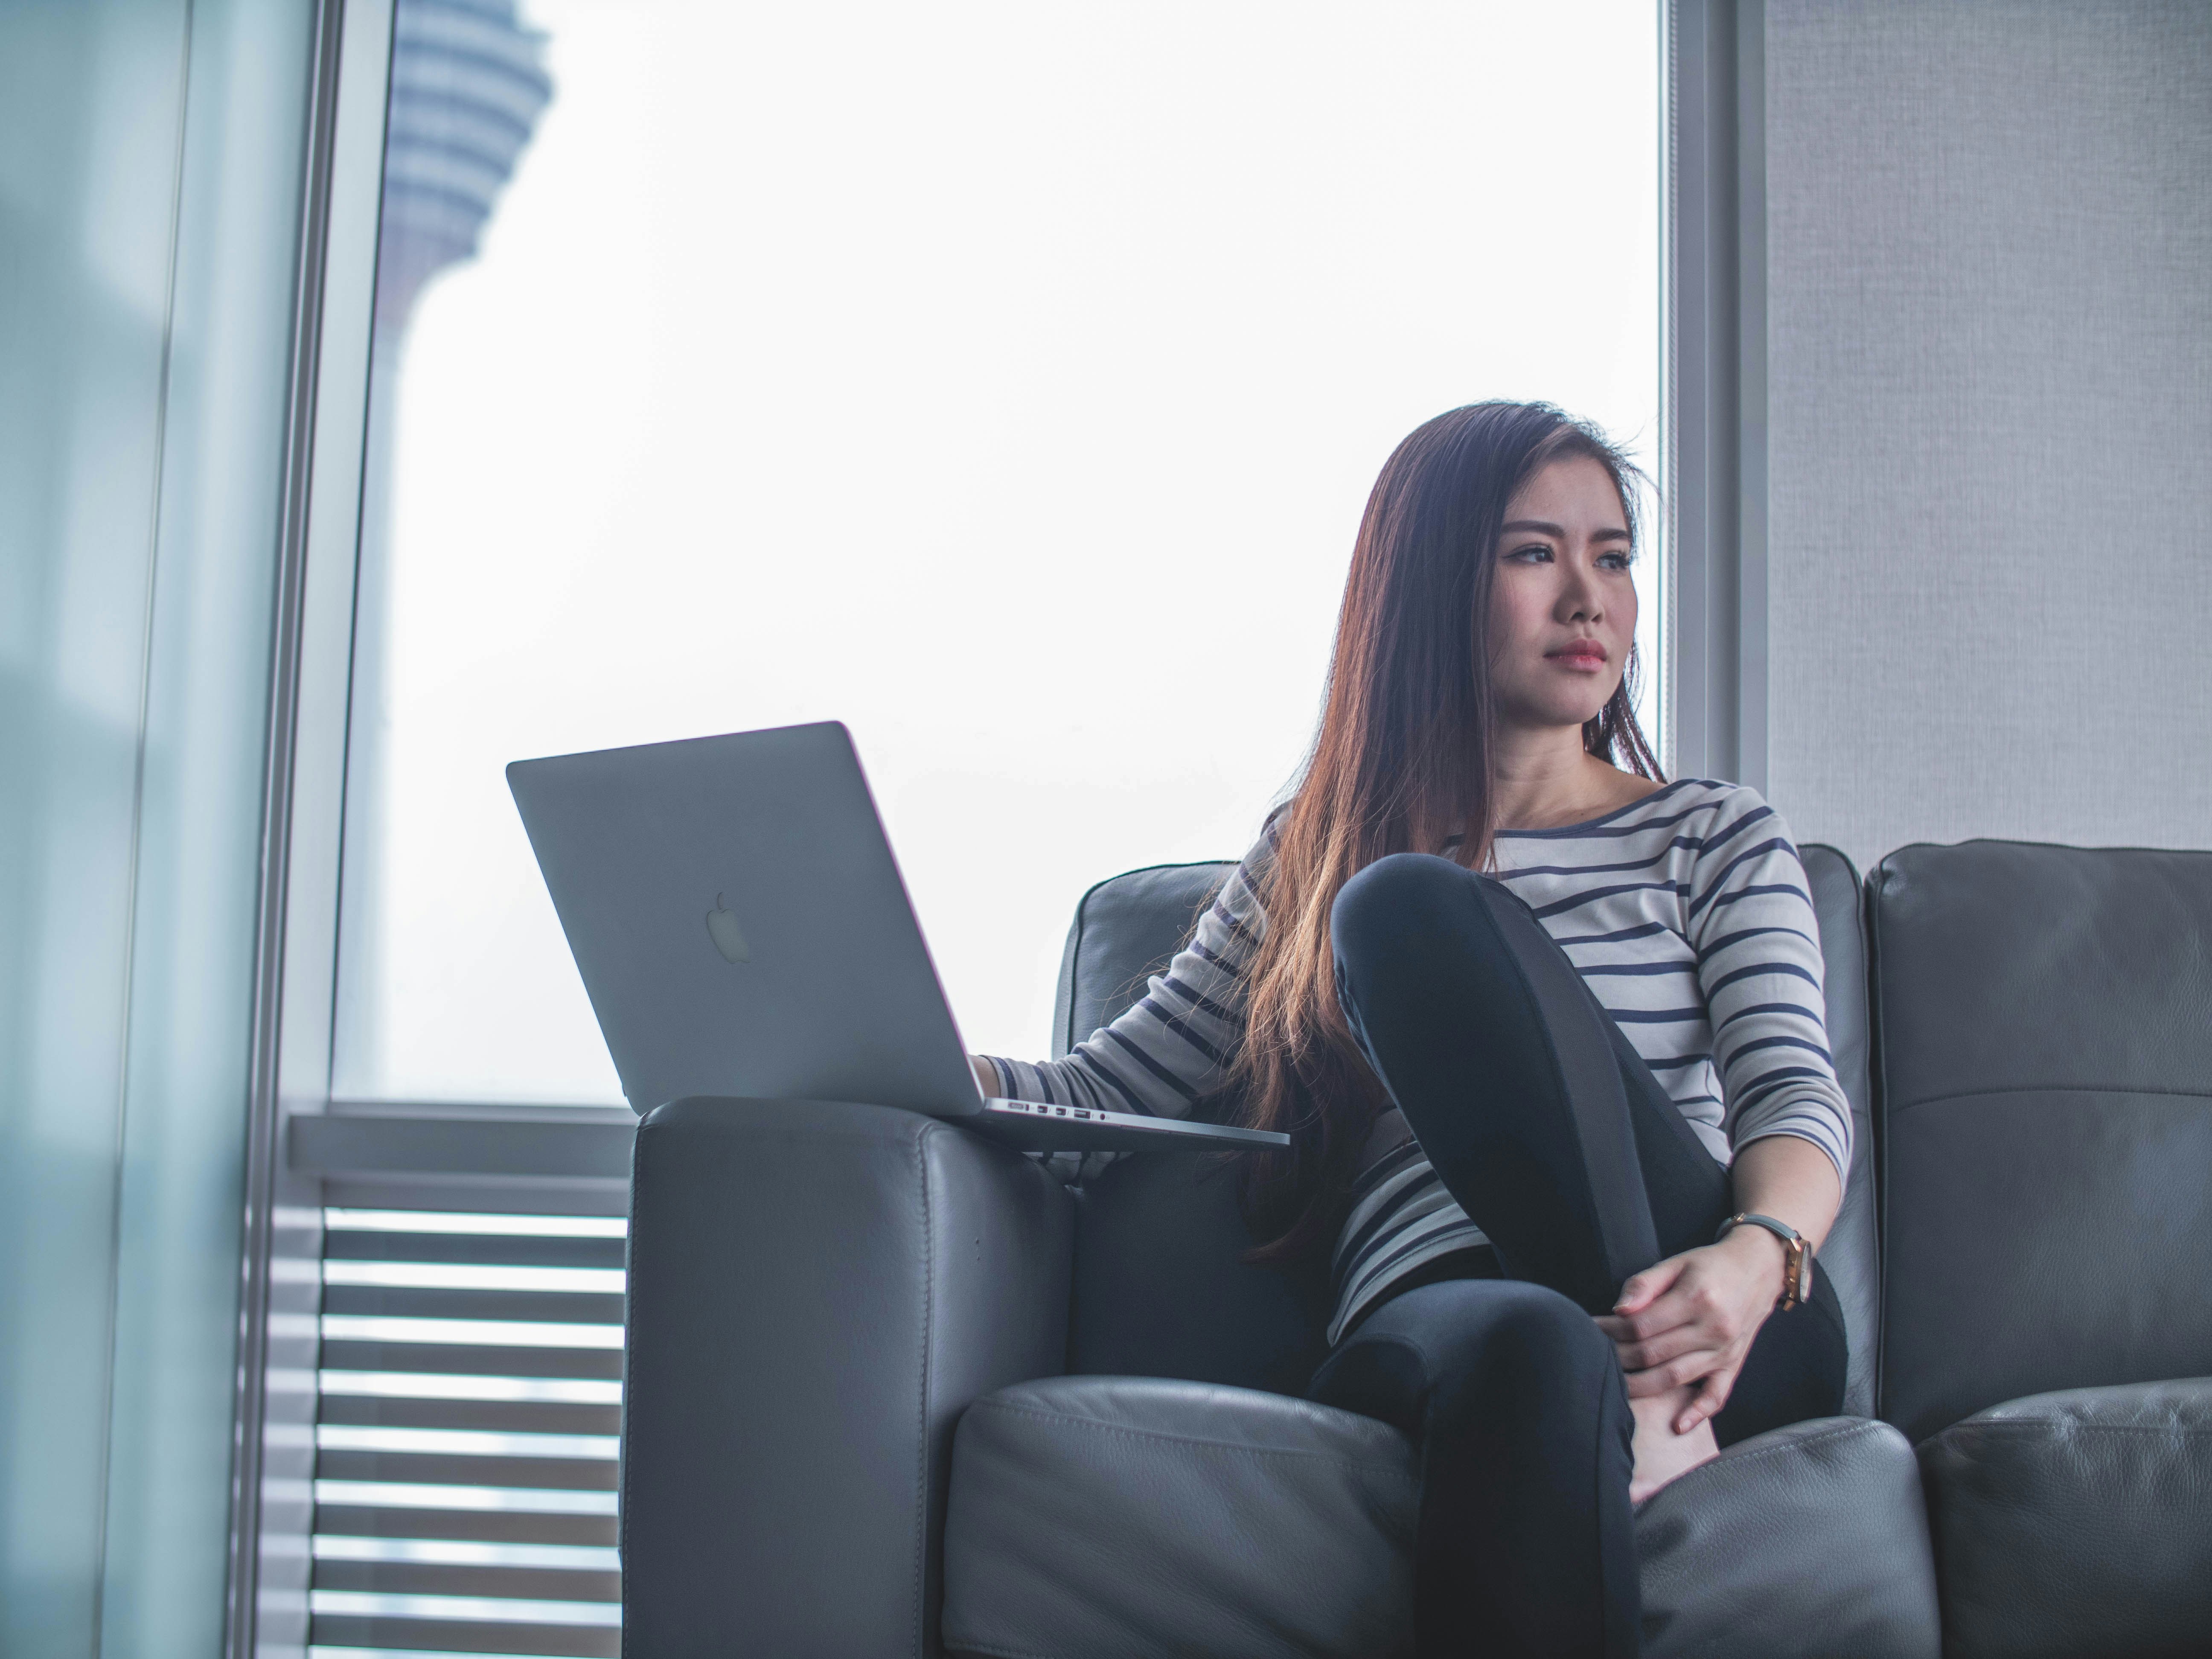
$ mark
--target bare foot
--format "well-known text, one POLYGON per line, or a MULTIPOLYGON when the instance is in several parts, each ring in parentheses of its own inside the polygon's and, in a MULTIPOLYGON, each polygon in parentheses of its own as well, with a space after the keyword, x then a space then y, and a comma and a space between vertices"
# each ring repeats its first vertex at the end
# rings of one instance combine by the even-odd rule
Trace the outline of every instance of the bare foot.
POLYGON ((1635 1424, 1632 1448, 1634 1462, 1630 1489, 1631 1503, 1639 1504, 1672 1480, 1718 1455, 1718 1449, 1709 1419, 1686 1434, 1675 1435, 1671 1425, 1695 1392, 1695 1384, 1687 1384, 1663 1395, 1629 1400, 1635 1424))

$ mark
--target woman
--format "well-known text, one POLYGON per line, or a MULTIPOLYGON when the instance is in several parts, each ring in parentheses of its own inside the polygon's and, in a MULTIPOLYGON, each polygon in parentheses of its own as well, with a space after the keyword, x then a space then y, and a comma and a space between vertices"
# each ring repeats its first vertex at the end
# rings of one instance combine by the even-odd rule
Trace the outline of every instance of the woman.
POLYGON ((1421 1445, 1424 1483, 1416 1544, 1416 1637, 1419 1654, 1633 1655, 1639 1640, 1632 1504, 1741 1437, 1838 1409, 1846 1356, 1839 1309, 1823 1279, 1798 1271, 1835 1218, 1851 1154, 1850 1115, 1826 1046, 1818 932, 1802 866, 1781 820, 1747 787, 1662 779, 1634 717, 1628 682, 1637 609, 1630 464, 1597 433, 1547 405, 1493 403, 1451 410, 1412 434, 1389 460, 1369 501, 1352 562, 1320 732, 1302 781, 1142 1002, 1059 1062, 975 1061, 991 1093, 1172 1115, 1232 1090, 1244 1122, 1291 1133, 1291 1150, 1247 1168, 1247 1203, 1276 1261, 1328 1249, 1338 1300, 1313 1398, 1396 1423, 1421 1445))

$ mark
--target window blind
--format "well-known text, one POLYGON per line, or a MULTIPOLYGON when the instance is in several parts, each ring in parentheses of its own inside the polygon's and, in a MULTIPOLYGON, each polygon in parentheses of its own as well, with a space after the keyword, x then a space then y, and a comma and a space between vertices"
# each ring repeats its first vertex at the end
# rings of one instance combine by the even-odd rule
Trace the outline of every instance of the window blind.
POLYGON ((554 1659, 619 1654, 621 1612, 617 1509, 626 1222, 620 1217, 326 1208, 313 1555, 310 1659, 430 1659, 464 1653, 554 1659))

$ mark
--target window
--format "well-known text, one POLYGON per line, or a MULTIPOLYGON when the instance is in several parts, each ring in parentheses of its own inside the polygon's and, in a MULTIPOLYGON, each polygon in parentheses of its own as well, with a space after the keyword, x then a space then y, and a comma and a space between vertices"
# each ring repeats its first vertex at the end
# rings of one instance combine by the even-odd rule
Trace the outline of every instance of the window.
MULTIPOLYGON (((1093 880, 1143 863, 1238 854, 1293 775, 1312 728, 1346 557, 1367 489, 1395 441, 1443 408, 1492 396, 1542 397, 1589 416, 1656 463, 1658 367, 1656 27, 1644 0, 1376 8, 1213 3, 738 6, 640 0, 533 0, 511 21, 485 0, 403 0, 398 12, 349 773, 336 1091, 355 1099, 613 1103, 620 1093, 501 776, 511 758, 833 717, 852 727, 969 1047, 1027 1056, 1045 1051, 1054 969, 1074 902, 1093 880)), ((1656 709, 1656 560, 1645 550, 1646 707, 1656 709)))

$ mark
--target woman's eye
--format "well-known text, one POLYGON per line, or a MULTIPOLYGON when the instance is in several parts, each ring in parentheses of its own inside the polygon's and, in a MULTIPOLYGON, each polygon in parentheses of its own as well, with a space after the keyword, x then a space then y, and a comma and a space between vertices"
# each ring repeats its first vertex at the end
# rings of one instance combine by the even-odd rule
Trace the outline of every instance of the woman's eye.
POLYGON ((1613 552, 1601 556, 1597 562, 1601 568, 1623 571, 1629 569, 1632 563, 1632 556, 1625 553, 1613 552))
POLYGON ((1531 544, 1513 550, 1505 556, 1510 559, 1524 559, 1531 562, 1550 560, 1552 550, 1545 544, 1531 544))

